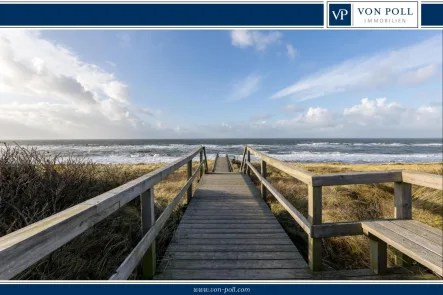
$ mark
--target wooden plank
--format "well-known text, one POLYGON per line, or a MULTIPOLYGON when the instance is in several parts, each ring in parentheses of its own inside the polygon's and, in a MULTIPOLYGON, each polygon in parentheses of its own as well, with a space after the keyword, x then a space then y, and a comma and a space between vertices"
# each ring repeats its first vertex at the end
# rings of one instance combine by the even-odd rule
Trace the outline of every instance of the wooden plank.
POLYGON ((186 238, 193 239, 248 239, 267 238, 271 239, 272 238, 287 238, 286 234, 284 233, 254 233, 234 234, 236 233, 228 234, 224 234, 220 233, 216 234, 199 234, 187 233, 177 232, 175 238, 180 239, 186 238))
POLYGON ((205 215, 212 214, 226 215, 237 214, 244 214, 263 215, 267 215, 271 214, 271 212, 269 208, 265 208, 256 206, 256 207, 243 206, 240 208, 241 207, 233 208, 209 208, 205 210, 206 209, 200 208, 194 208, 188 207, 186 210, 188 213, 193 214, 205 213, 205 215))
POLYGON ((403 172, 402 170, 402 178, 403 182, 436 189, 441 190, 443 190, 443 176, 419 172, 411 171, 404 170, 403 172))
POLYGON ((218 252, 202 252, 198 251, 194 252, 172 252, 168 251, 163 259, 175 259, 179 260, 188 259, 218 260, 219 259, 223 260, 227 260, 234 259, 232 260, 253 259, 262 260, 269 259, 273 260, 290 259, 302 259, 302 256, 297 252, 238 252, 239 251, 233 252, 222 251, 218 252))
POLYGON ((226 229, 200 229, 190 228, 192 229, 187 228, 179 227, 179 231, 180 235, 197 234, 220 234, 218 233, 227 234, 234 234, 245 233, 245 234, 261 232, 259 233, 285 233, 283 229, 281 227, 279 228, 260 228, 262 229, 254 228, 242 228, 234 229, 230 228, 226 229))
POLYGON ((421 246, 439 255, 439 256, 443 256, 443 250, 440 244, 434 243, 423 237, 414 233, 408 229, 397 225, 393 223, 388 221, 389 222, 378 222, 376 223, 388 229, 421 246))
POLYGON ((268 214, 264 213, 256 213, 234 212, 211 212, 214 213, 201 211, 198 211, 194 212, 190 212, 187 214, 189 218, 199 217, 208 218, 208 216, 212 218, 229 218, 233 217, 240 218, 271 218, 273 217, 268 214))
POLYGON ((411 184, 402 182, 395 182, 394 185, 394 218, 401 219, 412 219, 412 188, 411 184))
POLYGON ((277 223, 265 224, 241 224, 237 223, 231 224, 224 224, 226 223, 221 224, 217 223, 213 224, 202 223, 194 224, 188 224, 184 223, 179 225, 179 227, 184 230, 189 229, 259 229, 257 230, 264 229, 281 229, 281 225, 277 223))
POLYGON ((128 203, 178 169, 200 152, 200 147, 194 151, 190 153, 170 164, 109 191, 40 221, 17 231, 0 238, 0 259, 2 262, 0 265, 0 279, 9 279, 27 268, 65 244, 128 203))
POLYGON ((244 251, 253 252, 298 252, 297 248, 292 244, 276 245, 255 245, 247 244, 227 245, 223 245, 187 244, 183 244, 171 243, 169 247, 168 246, 168 251, 175 252, 184 252, 195 251, 206 252, 204 251, 212 252, 216 251, 241 252, 246 252, 244 251))
POLYGON ((443 276, 442 265, 442 257, 413 242, 394 232, 380 225, 375 222, 365 222, 361 224, 366 235, 367 234, 371 234, 382 240, 410 257, 420 263, 427 267, 441 276, 443 276))
POLYGON ((391 182, 402 182, 402 173, 399 169, 398 171, 387 171, 365 172, 336 173, 332 174, 320 175, 316 175, 312 176, 312 186, 332 186, 339 185, 362 184, 384 183, 391 182))
POLYGON ((287 237, 285 238, 265 239, 261 238, 251 239, 202 239, 196 238, 198 239, 181 238, 174 242, 181 244, 196 245, 196 244, 203 245, 245 245, 243 244, 250 245, 293 245, 292 241, 287 237))
POLYGON ((194 202, 188 206, 187 210, 227 210, 237 211, 258 210, 262 210, 264 209, 269 210, 269 206, 268 208, 265 204, 255 203, 235 203, 233 204, 229 203, 229 204, 218 202, 220 203, 208 203, 194 202), (241 204, 241 207, 238 205, 241 204))
POLYGON ((443 233, 442 229, 437 229, 439 228, 432 227, 426 224, 419 222, 415 220, 409 220, 409 222, 413 223, 418 226, 421 227, 427 231, 431 232, 435 234, 443 237, 443 233))
POLYGON ((173 260, 165 260, 162 266, 159 270, 161 272, 168 271, 172 269, 180 269, 184 270, 195 269, 203 270, 212 269, 223 269, 227 270, 242 269, 297 269, 306 268, 307 266, 306 262, 302 259, 273 260, 200 260, 177 260, 173 260))
POLYGON ((311 224, 310 223, 292 204, 288 201, 265 179, 264 179, 252 165, 252 164, 248 162, 246 163, 260 180, 266 186, 268 190, 280 203, 304 230, 305 232, 309 234, 310 232, 310 228, 311 224))
POLYGON ((348 222, 332 223, 328 223, 317 225, 312 225, 311 230, 311 238, 326 238, 343 236, 362 235, 363 231, 361 224, 358 220, 357 222, 348 222))
POLYGON ((203 280, 261 280, 306 279, 312 279, 312 275, 304 269, 257 269, 213 270, 209 270, 205 269, 204 271, 200 270, 189 270, 185 271, 181 270, 169 270, 157 276, 156 279, 177 280, 194 280, 198 279, 203 280))
MULTIPOLYGON (((181 222, 181 223, 188 224, 218 224, 222 223, 227 224, 238 224, 240 220, 232 219, 217 219, 199 218, 195 218, 193 219, 184 217, 181 222)), ((246 219, 248 220, 242 219, 241 222, 243 224, 269 224, 273 225, 278 223, 275 219, 271 219, 267 218, 269 219, 246 219)))
POLYGON ((432 242, 438 245, 443 246, 443 238, 441 234, 439 235, 432 232, 428 231, 424 228, 417 225, 409 220, 392 220, 391 222, 406 229, 407 229, 413 233, 419 235, 432 242))
POLYGON ((194 215, 192 216, 187 214, 183 217, 182 221, 189 220, 202 220, 222 222, 225 220, 229 221, 230 220, 238 222, 257 220, 258 221, 275 221, 275 217, 271 215, 254 216, 254 215, 249 216, 239 215, 236 216, 232 215, 222 215, 212 216, 214 217, 209 219, 207 215, 194 215))

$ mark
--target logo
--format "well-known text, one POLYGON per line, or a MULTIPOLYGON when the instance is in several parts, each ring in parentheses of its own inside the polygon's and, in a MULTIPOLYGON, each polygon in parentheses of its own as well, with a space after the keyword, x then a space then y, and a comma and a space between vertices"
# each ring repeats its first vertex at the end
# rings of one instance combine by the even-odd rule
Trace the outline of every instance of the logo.
POLYGON ((348 15, 348 10, 344 9, 339 9, 337 14, 336 11, 332 11, 333 15, 335 19, 336 21, 337 19, 338 21, 339 17, 342 22, 344 20, 344 16, 348 15))
POLYGON ((351 4, 329 4, 329 26, 351 26, 351 14, 352 16, 351 4))

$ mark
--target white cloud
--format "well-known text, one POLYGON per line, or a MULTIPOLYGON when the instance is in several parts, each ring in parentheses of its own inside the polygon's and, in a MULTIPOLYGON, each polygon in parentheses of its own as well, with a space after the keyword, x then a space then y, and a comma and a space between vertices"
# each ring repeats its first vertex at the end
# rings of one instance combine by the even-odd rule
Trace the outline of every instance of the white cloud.
POLYGON ((272 96, 272 98, 280 98, 288 96, 292 96, 301 101, 316 98, 330 94, 343 92, 357 89, 362 90, 376 88, 387 84, 396 83, 403 83, 408 80, 412 80, 418 84, 430 78, 436 73, 435 69, 442 63, 442 45, 441 36, 437 35, 422 42, 396 50, 389 51, 366 57, 361 57, 350 59, 302 79, 290 86, 279 91, 272 96))
POLYGON ((292 119, 286 120, 279 120, 276 122, 276 126, 285 127, 290 127, 292 128, 296 126, 300 127, 306 130, 311 129, 317 129, 317 131, 321 131, 328 128, 334 128, 339 124, 332 112, 324 108, 318 107, 310 107, 305 114, 301 114, 297 116, 292 119))
POLYGON ((231 33, 231 41, 233 46, 241 48, 254 47, 259 51, 264 51, 268 46, 281 40, 282 34, 279 32, 275 32, 263 33, 258 31, 238 30, 232 30, 231 33))
POLYGON ((418 130, 426 131, 441 130, 442 126, 442 116, 441 109, 433 106, 422 106, 416 109, 406 107, 396 102, 387 103, 387 98, 381 98, 372 100, 365 98, 361 100, 361 104, 344 109, 343 114, 344 118, 349 126, 365 126, 368 130, 382 128, 394 130, 396 129, 408 132, 414 132, 418 130))
POLYGON ((85 62, 69 48, 55 42, 44 39, 38 31, 6 30, 0 30, 0 123, 8 128, 0 128, 0 138, 92 138, 115 137, 138 137, 142 134, 150 134, 155 137, 156 129, 133 114, 128 87, 125 83, 117 79, 114 74, 94 64, 85 62))
POLYGON ((254 74, 251 74, 239 82, 235 83, 231 94, 229 100, 231 101, 235 101, 247 98, 248 97, 257 91, 259 88, 262 77, 258 75, 254 74))
POLYGON ((292 60, 296 57, 297 53, 297 51, 291 44, 287 44, 286 46, 287 52, 288 57, 292 60))

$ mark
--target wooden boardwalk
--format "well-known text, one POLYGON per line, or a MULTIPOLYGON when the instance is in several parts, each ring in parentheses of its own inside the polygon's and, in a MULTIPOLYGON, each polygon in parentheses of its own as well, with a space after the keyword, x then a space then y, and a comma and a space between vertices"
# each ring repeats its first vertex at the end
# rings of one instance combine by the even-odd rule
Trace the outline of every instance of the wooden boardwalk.
POLYGON ((172 279, 176 280, 199 279, 217 280, 226 279, 308 279, 312 278, 307 264, 280 225, 264 201, 260 198, 260 193, 247 175, 239 173, 229 173, 227 157, 218 157, 215 173, 207 174, 202 178, 160 265, 156 279, 172 279))
POLYGON ((228 162, 228 158, 225 156, 219 156, 217 159, 216 168, 216 172, 221 173, 231 172, 230 171, 228 162))

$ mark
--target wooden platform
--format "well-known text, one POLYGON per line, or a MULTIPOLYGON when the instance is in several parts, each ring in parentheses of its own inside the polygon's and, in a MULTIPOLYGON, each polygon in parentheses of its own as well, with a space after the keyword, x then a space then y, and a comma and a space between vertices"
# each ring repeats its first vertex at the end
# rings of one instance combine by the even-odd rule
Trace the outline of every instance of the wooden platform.
POLYGON ((370 221, 362 223, 363 230, 366 234, 375 236, 376 238, 393 247, 430 269, 439 275, 443 277, 443 238, 442 231, 413 220, 384 220, 380 221, 370 221))
MULTIPOLYGON (((221 280, 230 279, 312 279, 307 264, 275 218, 249 177, 239 173, 214 173, 205 175, 199 184, 168 249, 160 265, 156 279, 172 279, 176 280, 195 279, 221 280)), ((221 162, 224 158, 220 157, 216 170, 224 172, 227 167, 221 162)))

